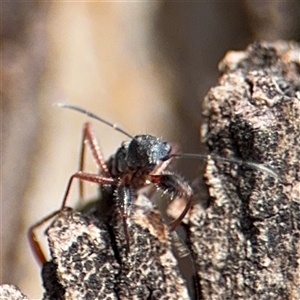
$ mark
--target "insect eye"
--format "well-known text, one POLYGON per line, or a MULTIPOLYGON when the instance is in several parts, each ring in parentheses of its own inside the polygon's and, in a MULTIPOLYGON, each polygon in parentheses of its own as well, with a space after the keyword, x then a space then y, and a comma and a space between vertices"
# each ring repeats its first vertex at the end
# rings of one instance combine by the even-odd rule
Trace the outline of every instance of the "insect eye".
POLYGON ((163 162, 166 161, 170 159, 170 156, 168 155, 164 157, 163 156, 160 160, 163 162))
POLYGON ((161 161, 165 161, 169 159, 170 159, 170 154, 172 149, 170 144, 166 142, 163 142, 160 147, 160 159, 161 161))

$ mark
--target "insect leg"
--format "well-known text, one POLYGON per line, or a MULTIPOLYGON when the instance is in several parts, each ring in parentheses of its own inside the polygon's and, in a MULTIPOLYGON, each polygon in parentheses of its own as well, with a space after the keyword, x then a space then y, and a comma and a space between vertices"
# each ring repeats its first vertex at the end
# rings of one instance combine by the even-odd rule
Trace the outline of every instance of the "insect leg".
POLYGON ((166 173, 159 175, 150 175, 151 181, 153 183, 159 188, 173 195, 174 196, 180 196, 186 199, 186 205, 184 209, 178 218, 171 222, 169 225, 170 230, 172 231, 177 227, 178 227, 185 216, 188 212, 191 207, 192 203, 192 189, 189 185, 189 184, 184 181, 178 176, 174 174, 166 173))
MULTIPOLYGON (((88 122, 84 124, 83 129, 83 134, 82 138, 80 156, 79 167, 79 171, 83 171, 84 167, 84 159, 85 157, 86 141, 91 151, 94 159, 98 167, 101 171, 101 175, 102 174, 106 177, 111 177, 111 175, 106 164, 99 144, 92 130, 91 126, 92 125, 88 122)), ((84 199, 84 187, 83 182, 81 179, 79 182, 79 188, 80 200, 84 199)))
POLYGON ((33 253, 36 259, 40 265, 42 265, 47 262, 46 256, 45 255, 41 248, 40 244, 36 235, 35 232, 36 229, 44 224, 59 213, 62 210, 57 210, 31 226, 30 227, 28 230, 27 235, 30 246, 33 253))
POLYGON ((96 174, 91 174, 87 173, 77 172, 71 176, 64 196, 61 208, 45 217, 41 220, 33 225, 28 229, 28 240, 34 255, 39 263, 41 265, 47 262, 46 256, 42 250, 36 234, 35 235, 35 230, 44 224, 59 213, 66 207, 67 197, 69 193, 72 183, 75 178, 85 181, 87 181, 103 185, 108 184, 114 184, 117 182, 112 178, 108 178, 102 177, 96 174))
POLYGON ((130 209, 132 202, 133 196, 130 187, 127 186, 122 183, 120 183, 117 187, 115 193, 116 201, 121 214, 123 226, 124 234, 126 242, 126 250, 127 256, 130 251, 130 242, 129 244, 130 239, 128 231, 127 218, 128 218, 130 213, 130 209))
POLYGON ((61 208, 61 211, 64 207, 65 209, 67 199, 72 183, 75 178, 79 179, 81 181, 86 181, 99 184, 100 185, 110 185, 115 184, 118 182, 114 179, 109 177, 110 178, 105 177, 95 174, 86 173, 82 172, 77 172, 70 177, 69 181, 63 200, 61 208))

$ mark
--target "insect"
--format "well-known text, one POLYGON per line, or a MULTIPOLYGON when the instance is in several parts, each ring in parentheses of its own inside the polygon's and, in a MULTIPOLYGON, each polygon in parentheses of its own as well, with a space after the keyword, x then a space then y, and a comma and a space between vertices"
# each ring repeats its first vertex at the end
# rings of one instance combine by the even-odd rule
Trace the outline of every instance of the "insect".
MULTIPOLYGON (((80 179, 80 193, 82 197, 82 182, 86 181, 98 184, 102 187, 107 187, 110 191, 115 206, 119 211, 121 216, 126 244, 127 254, 130 251, 129 244, 130 239, 127 222, 130 215, 132 203, 137 196, 137 192, 142 188, 151 184, 165 192, 174 196, 179 196, 185 199, 186 203, 185 207, 177 219, 173 220, 169 225, 169 229, 172 231, 179 226, 181 222, 191 207, 193 198, 193 192, 191 187, 188 183, 175 173, 171 173, 166 170, 172 159, 182 157, 207 159, 207 155, 195 154, 185 154, 177 153, 170 143, 162 141, 156 137, 149 135, 139 135, 133 136, 128 133, 116 125, 111 123, 88 111, 76 106, 65 104, 57 104, 57 106, 77 111, 97 120, 111 127, 127 136, 131 140, 127 142, 123 142, 114 155, 105 161, 98 142, 93 133, 90 123, 85 123, 83 130, 83 134, 80 164, 80 170, 71 176, 62 202, 61 208, 47 216, 29 228, 28 233, 29 242, 35 256, 40 264, 44 264, 47 260, 39 244, 35 231, 39 227, 63 210, 66 206, 68 195, 74 179, 80 179), (94 174, 83 172, 83 160, 86 142, 90 148, 99 170, 99 174, 94 174)), ((274 176, 274 172, 268 168, 256 163, 246 162, 218 157, 211 157, 219 160, 247 164, 251 167, 258 168, 274 176)))
POLYGON ((186 199, 186 206, 179 217, 170 224, 170 230, 174 230, 180 223, 190 208, 192 201, 192 190, 190 186, 177 175, 165 171, 175 153, 172 152, 172 147, 170 144, 150 135, 142 135, 132 136, 117 126, 87 111, 75 106, 64 104, 60 104, 59 106, 75 110, 85 114, 104 123, 132 139, 128 142, 123 142, 114 155, 105 162, 98 143, 92 131, 90 123, 85 123, 83 130, 83 135, 80 168, 81 171, 83 167, 83 159, 86 141, 91 150, 100 172, 99 174, 92 174, 79 171, 71 176, 63 199, 61 209, 54 212, 29 228, 28 235, 30 244, 37 259, 41 264, 45 263, 46 259, 39 244, 34 230, 39 227, 66 207, 68 195, 74 179, 91 182, 104 186, 113 187, 113 196, 116 207, 120 210, 128 252, 130 251, 129 246, 129 236, 127 224, 127 219, 129 218, 131 205, 137 195, 138 190, 152 183, 164 191, 182 197, 186 199))

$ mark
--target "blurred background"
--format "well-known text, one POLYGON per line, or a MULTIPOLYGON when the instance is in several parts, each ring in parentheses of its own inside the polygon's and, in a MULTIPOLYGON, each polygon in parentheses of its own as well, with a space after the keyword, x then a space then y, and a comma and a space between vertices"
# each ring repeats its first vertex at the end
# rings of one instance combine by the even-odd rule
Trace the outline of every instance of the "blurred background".
MULTIPOLYGON (((53 103, 66 102, 84 107, 119 125, 131 134, 149 133, 178 144, 183 152, 204 153, 205 149, 200 143, 201 101, 211 86, 216 84, 218 76, 217 65, 228 50, 241 50, 256 39, 274 40, 279 39, 300 39, 299 1, 270 1, 266 2, 242 1, 173 2, 169 1, 111 2, 38 2, 8 2, 1 3, 1 53, 1 203, 1 283, 16 284, 31 299, 40 299, 43 291, 41 286, 40 269, 29 249, 26 233, 28 227, 59 207, 69 178, 78 169, 80 144, 83 124, 88 118, 75 112, 53 107, 53 103)), ((92 121, 94 130, 106 157, 113 153, 126 137, 98 122, 92 121)), ((192 181, 197 175, 202 163, 183 161, 177 167, 180 174, 192 181)), ((74 186, 68 205, 73 205, 73 200, 78 198, 78 188, 74 186)), ((96 171, 92 159, 87 159, 87 171, 96 171)), ((87 192, 90 196, 97 194, 96 186, 90 186, 87 192)), ((46 246, 42 228, 40 236, 46 246)))

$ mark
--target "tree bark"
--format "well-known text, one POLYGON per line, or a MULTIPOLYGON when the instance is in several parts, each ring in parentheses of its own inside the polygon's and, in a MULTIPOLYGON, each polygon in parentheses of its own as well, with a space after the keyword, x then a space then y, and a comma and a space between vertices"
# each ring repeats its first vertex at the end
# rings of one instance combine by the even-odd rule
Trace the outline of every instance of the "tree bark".
POLYGON ((300 251, 300 177, 299 166, 300 148, 299 144, 300 132, 300 50, 298 44, 283 42, 268 43, 262 42, 251 44, 245 52, 229 52, 219 65, 222 75, 217 86, 210 90, 204 101, 204 114, 207 119, 203 129, 203 137, 212 154, 228 158, 257 163, 272 169, 276 175, 251 167, 247 164, 241 166, 235 163, 209 161, 205 173, 206 182, 209 190, 209 200, 194 206, 190 219, 190 237, 195 258, 202 299, 300 299, 300 269, 299 265, 300 251))

